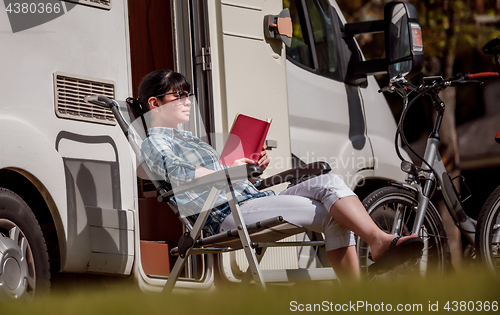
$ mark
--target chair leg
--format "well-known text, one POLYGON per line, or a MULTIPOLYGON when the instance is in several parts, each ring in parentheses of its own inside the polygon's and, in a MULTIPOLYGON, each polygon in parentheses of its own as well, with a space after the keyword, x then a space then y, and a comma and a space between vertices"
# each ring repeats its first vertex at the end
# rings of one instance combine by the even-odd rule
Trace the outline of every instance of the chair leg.
POLYGON ((226 196, 231 209, 232 214, 236 225, 238 229, 238 234, 242 244, 245 253, 249 264, 249 270, 251 273, 256 284, 260 286, 264 289, 266 289, 266 287, 261 271, 259 267, 259 263, 256 256, 254 251, 251 247, 251 241, 242 216, 240 212, 239 213, 239 208, 234 199, 234 192, 231 190, 230 192, 226 192, 226 196))
MULTIPOLYGON (((190 237, 194 242, 198 239, 211 211, 218 196, 220 192, 220 188, 212 187, 208 197, 190 233, 190 237)), ((189 247, 183 256, 184 257, 179 256, 170 274, 163 290, 165 292, 171 292, 175 285, 185 264, 187 261, 193 246, 189 247)))
MULTIPOLYGON (((251 279, 252 275, 250 268, 248 268, 241 280, 241 283, 244 284, 244 285, 249 283, 251 279)), ((257 263, 260 264, 267 249, 268 248, 261 248, 261 252, 259 253, 256 252, 257 263)))
POLYGON ((188 254, 189 256, 190 249, 189 249, 186 256, 184 258, 178 257, 174 266, 171 272, 163 289, 163 292, 170 293, 173 289, 187 260, 188 254))

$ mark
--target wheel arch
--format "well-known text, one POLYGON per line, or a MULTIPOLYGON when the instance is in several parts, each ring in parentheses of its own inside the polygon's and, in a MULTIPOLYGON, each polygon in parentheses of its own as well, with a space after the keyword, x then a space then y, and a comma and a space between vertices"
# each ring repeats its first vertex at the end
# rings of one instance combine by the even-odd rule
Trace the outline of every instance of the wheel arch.
POLYGON ((386 186, 389 184, 390 180, 382 178, 374 177, 367 177, 362 179, 356 184, 356 185, 353 191, 358 197, 360 201, 362 201, 369 195, 373 192, 378 189, 386 186))
POLYGON ((56 273, 60 271, 62 263, 61 253, 66 252, 63 250, 65 247, 64 228, 56 205, 50 194, 44 185, 34 176, 30 173, 20 169, 14 168, 5 168, 0 170, 0 187, 8 189, 15 193, 25 201, 31 209, 36 218, 44 236, 48 252, 51 272, 56 273))

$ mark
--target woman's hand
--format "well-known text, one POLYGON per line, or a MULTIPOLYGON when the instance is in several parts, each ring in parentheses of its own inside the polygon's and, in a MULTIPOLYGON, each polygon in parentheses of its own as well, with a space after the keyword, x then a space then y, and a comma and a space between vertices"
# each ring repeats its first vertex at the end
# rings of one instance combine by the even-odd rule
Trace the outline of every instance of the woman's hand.
MULTIPOLYGON (((234 161, 231 165, 230 167, 233 167, 247 164, 257 164, 262 170, 263 171, 267 168, 270 162, 266 149, 267 147, 265 144, 260 154, 260 157, 257 163, 255 163, 252 159, 244 158, 239 159, 234 161)), ((255 183, 257 179, 258 178, 250 178, 249 181, 253 183, 255 183)))
POLYGON ((256 163, 252 160, 247 158, 242 158, 234 161, 229 167, 234 167, 242 165, 250 164, 254 164, 256 163))
POLYGON ((268 166, 270 162, 270 160, 267 154, 266 148, 268 147, 265 144, 264 146, 257 164, 261 167, 261 168, 263 172, 268 166))
MULTIPOLYGON (((252 160, 247 158, 241 158, 236 160, 229 166, 230 168, 239 166, 249 164, 254 164, 256 163, 252 160)), ((239 181, 237 180, 232 180, 233 183, 239 181)), ((252 179, 248 179, 253 183, 254 183, 256 179, 253 182, 252 179)))

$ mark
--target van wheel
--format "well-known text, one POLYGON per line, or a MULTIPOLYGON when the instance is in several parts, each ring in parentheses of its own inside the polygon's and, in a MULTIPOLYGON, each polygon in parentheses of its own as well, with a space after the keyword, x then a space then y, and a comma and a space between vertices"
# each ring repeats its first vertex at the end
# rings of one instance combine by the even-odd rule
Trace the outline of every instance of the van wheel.
POLYGON ((5 297, 17 299, 30 300, 34 299, 35 293, 38 293, 50 290, 50 277, 49 262, 46 244, 40 227, 32 211, 22 198, 10 190, 0 188, 0 300, 5 297))

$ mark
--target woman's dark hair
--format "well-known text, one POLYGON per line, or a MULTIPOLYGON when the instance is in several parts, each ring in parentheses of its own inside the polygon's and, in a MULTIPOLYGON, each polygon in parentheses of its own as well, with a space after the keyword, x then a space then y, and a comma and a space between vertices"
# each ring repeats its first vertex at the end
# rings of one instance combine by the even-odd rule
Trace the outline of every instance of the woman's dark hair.
POLYGON ((139 116, 149 111, 150 110, 148 100, 151 97, 163 94, 169 91, 190 91, 191 87, 190 83, 187 80, 182 74, 169 70, 156 70, 148 74, 143 78, 139 87, 139 95, 138 99, 128 97, 126 101, 135 112, 134 115, 139 116))

